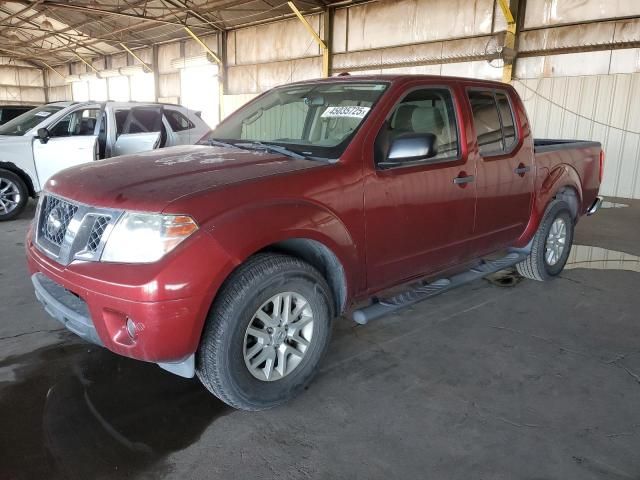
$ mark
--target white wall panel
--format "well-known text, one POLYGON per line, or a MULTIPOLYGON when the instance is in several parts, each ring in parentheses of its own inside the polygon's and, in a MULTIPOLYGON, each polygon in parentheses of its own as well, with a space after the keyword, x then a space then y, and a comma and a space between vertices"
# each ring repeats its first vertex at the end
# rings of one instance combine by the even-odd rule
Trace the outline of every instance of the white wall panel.
POLYGON ((640 1, 636 0, 527 0, 525 19, 525 28, 531 28, 586 21, 627 16, 640 15, 640 1))
POLYGON ((525 103, 535 136, 541 138, 562 138, 592 140, 602 142, 606 155, 604 178, 601 191, 606 195, 627 198, 640 198, 640 111, 637 107, 637 99, 640 95, 640 73, 584 76, 525 79, 513 82, 525 103))
POLYGON ((349 51, 377 48, 491 33, 494 0, 401 0, 392 2, 374 2, 352 7, 348 11, 348 28, 347 39, 349 51))

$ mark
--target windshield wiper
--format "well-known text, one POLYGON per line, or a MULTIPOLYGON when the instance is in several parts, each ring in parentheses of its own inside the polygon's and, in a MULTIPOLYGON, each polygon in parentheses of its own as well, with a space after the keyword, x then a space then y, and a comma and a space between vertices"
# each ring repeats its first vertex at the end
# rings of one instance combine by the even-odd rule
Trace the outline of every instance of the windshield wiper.
POLYGON ((207 142, 209 146, 217 146, 231 148, 240 148, 233 144, 215 139, 208 139, 207 142))
POLYGON ((240 142, 233 145, 240 148, 261 149, 268 151, 276 152, 294 159, 308 159, 307 157, 283 146, 275 144, 265 143, 258 141, 253 141, 249 142, 240 142))

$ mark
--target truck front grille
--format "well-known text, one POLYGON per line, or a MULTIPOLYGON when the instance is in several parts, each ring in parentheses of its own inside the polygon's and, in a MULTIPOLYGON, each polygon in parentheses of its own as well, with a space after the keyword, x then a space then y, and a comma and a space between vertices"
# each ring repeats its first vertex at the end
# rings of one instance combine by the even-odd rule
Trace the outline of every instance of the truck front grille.
POLYGON ((118 210, 93 207, 78 203, 52 195, 45 194, 38 208, 36 232, 36 244, 41 251, 51 258, 64 265, 68 265, 75 259, 90 261, 99 261, 104 245, 104 239, 123 212, 118 210))
POLYGON ((90 252, 96 252, 99 246, 103 235, 108 226, 110 221, 110 217, 106 216, 96 216, 93 223, 86 246, 86 250, 90 252))
POLYGON ((62 245, 69 224, 78 210, 78 206, 53 196, 46 196, 43 202, 39 225, 39 232, 43 237, 54 245, 58 247, 62 245))

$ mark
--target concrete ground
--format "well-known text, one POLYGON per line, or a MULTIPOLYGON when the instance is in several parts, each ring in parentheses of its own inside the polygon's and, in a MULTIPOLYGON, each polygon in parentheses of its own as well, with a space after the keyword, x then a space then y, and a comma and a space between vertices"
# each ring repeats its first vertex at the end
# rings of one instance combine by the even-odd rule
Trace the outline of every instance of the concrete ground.
POLYGON ((25 266, 22 241, 34 206, 21 219, 0 226, 0 479, 63 478, 351 479, 640 479, 640 259, 640 202, 618 201, 631 206, 603 210, 578 224, 572 267, 551 283, 537 283, 509 275, 472 284, 361 328, 344 318, 337 322, 330 352, 310 389, 286 406, 259 414, 231 410, 207 393, 197 382, 180 379, 152 365, 125 359, 80 341, 49 319, 35 300, 25 266))

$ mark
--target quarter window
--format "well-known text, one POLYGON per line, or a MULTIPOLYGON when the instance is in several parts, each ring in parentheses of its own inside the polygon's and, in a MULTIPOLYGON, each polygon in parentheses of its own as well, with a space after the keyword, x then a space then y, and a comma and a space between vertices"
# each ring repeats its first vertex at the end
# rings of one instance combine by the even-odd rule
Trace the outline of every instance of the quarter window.
POLYGON ((513 114, 507 95, 503 92, 481 91, 472 90, 467 93, 470 101, 480 154, 484 156, 497 155, 510 150, 515 144, 517 140, 513 114))
POLYGON ((175 110, 169 110, 165 109, 164 112, 167 120, 171 128, 174 132, 178 132, 188 130, 196 127, 186 116, 181 113, 175 110))

